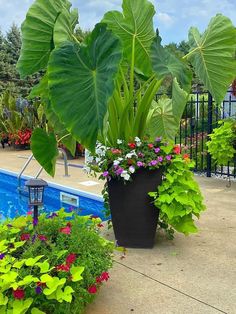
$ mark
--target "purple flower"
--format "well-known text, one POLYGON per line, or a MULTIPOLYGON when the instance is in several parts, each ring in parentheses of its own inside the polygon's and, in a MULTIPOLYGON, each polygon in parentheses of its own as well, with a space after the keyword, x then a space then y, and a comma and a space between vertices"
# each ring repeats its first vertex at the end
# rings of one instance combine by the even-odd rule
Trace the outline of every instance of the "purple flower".
POLYGON ((158 157, 158 162, 162 162, 163 161, 163 157, 161 156, 158 157))
POLYGON ((116 175, 121 175, 123 173, 124 169, 120 167, 115 171, 116 175))
POLYGON ((33 235, 32 239, 32 243, 34 243, 37 237, 36 233, 35 235, 33 235))
POLYGON ((3 259, 5 256, 4 252, 3 254, 2 252, 0 255, 0 260, 4 260, 3 259))
POLYGON ((156 142, 161 142, 162 141, 162 137, 157 137, 156 140, 156 142))
POLYGON ((14 227, 10 224, 7 224, 8 229, 9 228, 14 227))
POLYGON ((38 224, 38 220, 39 219, 35 218, 33 220, 33 226, 39 225, 38 224))
POLYGON ((138 160, 137 165, 138 167, 142 167, 144 165, 143 162, 139 161, 138 160))
POLYGON ((158 161, 156 160, 152 160, 149 164, 149 166, 156 166, 158 163, 158 161))
POLYGON ((108 178, 109 172, 108 171, 104 171, 102 175, 102 176, 106 178, 107 176, 108 178))
POLYGON ((167 155, 166 158, 166 160, 170 161, 172 158, 172 156, 171 155, 167 155))
POLYGON ((38 285, 35 289, 35 293, 37 294, 41 294, 42 292, 42 288, 39 286, 38 285))
POLYGON ((58 217, 58 214, 54 213, 53 213, 47 217, 49 218, 47 219, 51 219, 55 217, 58 217))
POLYGON ((160 152, 160 148, 159 147, 154 149, 155 153, 159 153, 160 152))

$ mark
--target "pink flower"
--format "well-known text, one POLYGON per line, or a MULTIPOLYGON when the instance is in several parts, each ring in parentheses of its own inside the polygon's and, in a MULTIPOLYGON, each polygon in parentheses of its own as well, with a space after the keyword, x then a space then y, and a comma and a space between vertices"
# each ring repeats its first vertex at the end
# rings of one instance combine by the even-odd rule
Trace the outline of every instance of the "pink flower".
POLYGON ((108 177, 109 173, 108 171, 104 171, 102 175, 104 177, 108 177))
POLYGON ((13 290, 13 296, 15 299, 19 299, 19 300, 24 298, 25 294, 24 290, 19 288, 15 290, 13 290))
POLYGON ((158 161, 156 160, 152 160, 149 164, 149 166, 156 166, 158 163, 158 161))
POLYGON ((154 145, 150 143, 149 145, 148 143, 148 146, 151 150, 154 146, 154 145))
POLYGON ((33 213, 33 211, 29 211, 28 210, 27 215, 32 215, 33 213))
POLYGON ((71 253, 71 254, 68 255, 66 259, 66 265, 70 265, 74 263, 76 259, 76 254, 71 253))
POLYGON ((100 277, 102 281, 108 281, 108 280, 110 277, 108 272, 103 272, 100 277))
POLYGON ((97 293, 97 289, 96 285, 93 285, 88 288, 88 292, 91 294, 96 294, 97 293))
POLYGON ((175 154, 180 154, 181 153, 181 149, 179 145, 176 145, 173 150, 175 154))
POLYGON ((22 234, 20 237, 21 241, 26 241, 30 239, 30 234, 22 234))
POLYGON ((47 241, 47 237, 43 235, 38 235, 38 239, 42 241, 47 241))
POLYGON ((159 153, 160 152, 160 148, 159 147, 154 149, 155 153, 159 153))
POLYGON ((170 161, 172 158, 172 156, 171 155, 167 155, 166 158, 166 160, 170 161))
POLYGON ((124 169, 120 167, 115 171, 116 175, 121 175, 123 173, 124 169))
POLYGON ((158 162, 162 162, 163 161, 163 157, 161 156, 158 157, 158 162))
POLYGON ((139 161, 138 160, 137 165, 138 167, 142 167, 144 165, 143 162, 139 161))
POLYGON ((71 228, 68 226, 62 228, 61 229, 60 227, 59 232, 66 234, 70 234, 71 232, 71 228))
POLYGON ((118 155, 122 153, 123 152, 119 149, 113 149, 111 151, 113 154, 117 154, 118 155))
POLYGON ((56 266, 56 270, 59 271, 69 272, 70 270, 70 265, 66 265, 63 264, 56 266))

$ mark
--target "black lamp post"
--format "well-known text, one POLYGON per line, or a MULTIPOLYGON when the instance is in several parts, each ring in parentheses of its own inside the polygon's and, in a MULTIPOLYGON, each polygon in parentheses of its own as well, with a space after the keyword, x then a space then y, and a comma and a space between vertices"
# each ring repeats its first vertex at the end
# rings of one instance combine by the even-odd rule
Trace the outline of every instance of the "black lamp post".
POLYGON ((33 217, 35 224, 38 220, 38 206, 42 206, 43 204, 44 189, 47 185, 48 186, 47 182, 41 179, 31 179, 25 183, 25 186, 27 186, 29 191, 29 205, 33 206, 34 208, 34 215, 33 217))

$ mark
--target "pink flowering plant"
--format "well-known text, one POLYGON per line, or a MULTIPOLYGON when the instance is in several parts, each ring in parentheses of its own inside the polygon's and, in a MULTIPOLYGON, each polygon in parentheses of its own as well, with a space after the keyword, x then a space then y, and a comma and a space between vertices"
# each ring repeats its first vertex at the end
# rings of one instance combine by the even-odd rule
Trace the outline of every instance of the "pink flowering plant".
POLYGON ((18 217, 0 224, 0 313, 16 313, 20 314, 29 313, 35 314, 52 313, 64 314, 69 313, 82 313, 86 304, 91 303, 102 284, 108 281, 109 277, 108 269, 112 266, 112 260, 113 244, 101 237, 99 231, 102 225, 100 218, 89 216, 80 217, 73 213, 65 213, 63 209, 50 215, 41 215, 34 227, 31 215, 18 217))

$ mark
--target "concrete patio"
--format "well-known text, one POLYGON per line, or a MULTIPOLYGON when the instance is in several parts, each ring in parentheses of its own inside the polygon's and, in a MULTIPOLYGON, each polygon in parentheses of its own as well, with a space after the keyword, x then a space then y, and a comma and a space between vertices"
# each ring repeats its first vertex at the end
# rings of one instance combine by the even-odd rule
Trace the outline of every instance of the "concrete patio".
MULTIPOLYGON (((223 313, 232 314, 236 313, 236 183, 233 182, 231 188, 226 188, 226 181, 196 176, 204 195, 207 208, 197 223, 199 230, 198 234, 187 237, 176 233, 174 241, 167 240, 164 234, 157 233, 155 248, 151 250, 128 249, 124 257, 121 252, 115 253, 114 266, 110 273, 110 281, 102 287, 94 303, 87 308, 86 314, 124 314, 128 313, 147 314, 206 314, 223 313)), ((100 194, 102 187, 102 183, 88 187, 81 185, 81 182, 90 180, 97 181, 93 178, 88 178, 80 168, 69 167, 71 176, 67 178, 63 178, 63 165, 59 164, 57 168, 57 174, 54 179, 49 178, 44 172, 42 177, 49 181, 100 194)), ((27 157, 31 152, 18 152, 0 149, 0 168, 18 172, 25 161, 23 157, 27 157)), ((38 168, 37 162, 33 162, 25 174, 34 175, 38 168)), ((103 231, 107 238, 113 239, 112 231, 103 231)), ((72 163, 82 163, 84 160, 76 160, 72 163)))

